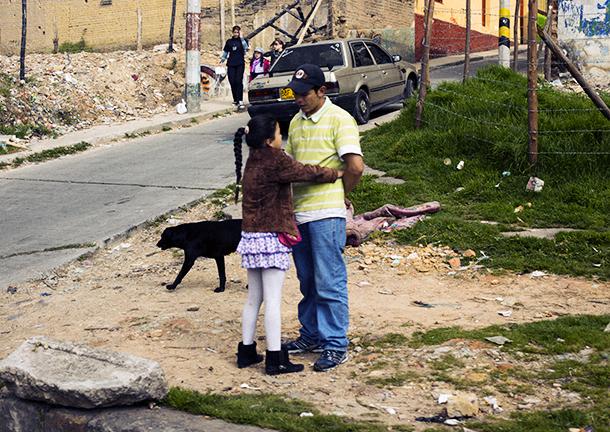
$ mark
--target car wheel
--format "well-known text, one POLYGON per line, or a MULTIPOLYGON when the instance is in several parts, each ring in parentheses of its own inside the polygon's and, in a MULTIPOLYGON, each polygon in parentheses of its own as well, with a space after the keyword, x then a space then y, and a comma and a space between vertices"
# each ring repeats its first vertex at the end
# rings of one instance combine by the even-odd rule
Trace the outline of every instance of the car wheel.
POLYGON ((358 124, 365 124, 369 121, 370 117, 370 103, 368 95, 364 90, 360 89, 357 94, 355 104, 354 111, 353 115, 356 120, 358 124))
POLYGON ((403 95, 405 101, 413 95, 414 93, 415 84, 413 79, 408 77, 403 95))

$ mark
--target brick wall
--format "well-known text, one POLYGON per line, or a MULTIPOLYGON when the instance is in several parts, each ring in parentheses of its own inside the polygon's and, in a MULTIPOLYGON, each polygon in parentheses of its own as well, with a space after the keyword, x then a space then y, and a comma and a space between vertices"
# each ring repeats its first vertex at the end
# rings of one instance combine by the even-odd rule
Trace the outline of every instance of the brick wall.
MULTIPOLYGON (((432 27, 432 31, 430 53, 430 58, 436 58, 450 55, 463 54, 465 51, 465 42, 466 28, 445 21, 434 19, 432 27)), ((498 37, 484 34, 471 29, 471 53, 493 49, 498 47, 498 37)), ((424 17, 419 14, 415 14, 415 59, 419 62, 421 60, 423 49, 422 43, 424 36, 424 17)))

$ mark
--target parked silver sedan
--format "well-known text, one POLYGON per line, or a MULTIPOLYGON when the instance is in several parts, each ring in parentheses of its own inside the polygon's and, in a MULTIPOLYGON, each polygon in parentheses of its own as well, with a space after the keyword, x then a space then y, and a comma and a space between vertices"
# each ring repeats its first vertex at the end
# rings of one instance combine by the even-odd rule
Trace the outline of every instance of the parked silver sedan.
POLYGON ((248 109, 250 116, 266 113, 274 114, 281 122, 290 121, 299 109, 295 102, 293 92, 286 87, 295 71, 300 65, 308 63, 320 66, 325 73, 327 94, 334 103, 352 114, 358 124, 366 124, 369 120, 371 111, 402 101, 411 96, 418 84, 417 71, 414 65, 401 59, 398 55, 390 55, 374 41, 367 39, 340 39, 302 45, 286 48, 279 59, 271 67, 268 75, 254 79, 249 85, 248 98, 250 105, 248 109))

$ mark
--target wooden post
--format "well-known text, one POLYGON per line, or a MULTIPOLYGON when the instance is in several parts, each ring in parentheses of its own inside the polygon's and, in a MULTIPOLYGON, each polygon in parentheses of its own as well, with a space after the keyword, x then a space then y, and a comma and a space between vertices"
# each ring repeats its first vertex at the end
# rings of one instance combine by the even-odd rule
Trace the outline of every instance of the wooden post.
POLYGON ((22 32, 21 39, 20 62, 20 80, 22 83, 25 79, 25 61, 26 47, 27 25, 27 0, 22 0, 22 32))
MULTIPOLYGON (((547 44, 545 46, 544 71, 544 76, 546 81, 551 81, 551 54, 550 49, 547 44)), ((551 33, 553 17, 553 8, 550 4, 547 15, 547 18, 544 29, 546 33, 550 35, 551 33)))
MULTIPOLYGON (((297 0, 292 4, 287 7, 282 7, 283 10, 277 14, 271 19, 246 36, 245 37, 246 40, 250 40, 259 33, 268 27, 273 25, 280 17, 287 13, 290 13, 289 9, 294 8, 301 0, 297 0)), ((290 36, 285 32, 280 30, 281 32, 290 36)))
POLYGON ((416 106, 415 129, 419 129, 421 125, 422 114, 423 110, 423 105, 426 95, 426 88, 429 83, 429 57, 431 42, 431 37, 433 18, 433 13, 435 0, 428 0, 424 23, 425 33, 423 44, 424 48, 423 50, 421 75, 418 99, 416 106))
POLYGON ((235 20, 235 5, 234 0, 231 0, 231 16, 232 28, 236 25, 235 20))
POLYGON ((141 52, 142 48, 142 12, 141 8, 137 8, 137 43, 136 50, 141 52))
POLYGON ((305 25, 302 29, 302 30, 297 41, 296 45, 300 45, 302 42, 309 27, 322 3, 322 0, 317 0, 317 2, 309 16, 305 25))
POLYGON ((174 31, 175 21, 176 5, 176 1, 178 0, 173 0, 172 3, 172 9, 170 27, 169 40, 168 53, 173 53, 173 41, 174 31))
POLYGON ((465 83, 469 76, 470 54, 471 32, 471 4, 470 0, 466 0, 466 30, 465 53, 465 57, 463 77, 463 83, 465 83))
POLYGON ((220 14, 220 46, 223 47, 226 41, 225 38, 225 0, 220 0, 220 6, 219 4, 220 14))
POLYGON ((579 71, 563 53, 559 46, 556 45, 549 34, 538 25, 537 26, 537 31, 542 40, 565 66, 585 92, 608 120, 610 120, 610 109, 588 83, 579 71))
POLYGON ((519 41, 518 34, 519 36, 520 16, 520 12, 521 0, 516 0, 515 14, 514 23, 514 31, 513 54, 513 66, 512 70, 516 72, 518 71, 518 61, 519 41))
POLYGON ((537 24, 536 20, 538 12, 537 0, 528 0, 528 30, 527 39, 528 41, 527 70, 528 92, 527 90, 528 112, 528 146, 527 151, 528 157, 528 161, 532 166, 537 163, 538 153, 538 112, 537 89, 537 53, 536 28, 537 24))

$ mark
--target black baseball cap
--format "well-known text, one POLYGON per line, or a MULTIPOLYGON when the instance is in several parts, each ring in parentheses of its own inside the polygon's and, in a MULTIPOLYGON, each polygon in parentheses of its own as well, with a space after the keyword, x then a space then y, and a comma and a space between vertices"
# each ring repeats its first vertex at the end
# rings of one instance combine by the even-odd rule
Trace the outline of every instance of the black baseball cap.
POLYGON ((324 74, 320 67, 312 64, 305 64, 298 67, 287 87, 291 89, 296 93, 301 94, 306 93, 314 87, 323 87, 326 83, 324 74))

